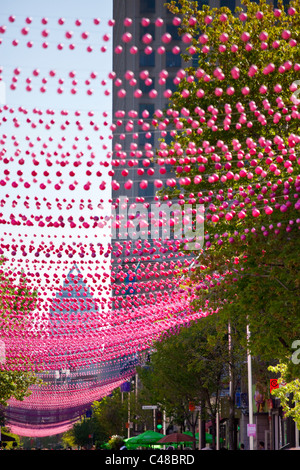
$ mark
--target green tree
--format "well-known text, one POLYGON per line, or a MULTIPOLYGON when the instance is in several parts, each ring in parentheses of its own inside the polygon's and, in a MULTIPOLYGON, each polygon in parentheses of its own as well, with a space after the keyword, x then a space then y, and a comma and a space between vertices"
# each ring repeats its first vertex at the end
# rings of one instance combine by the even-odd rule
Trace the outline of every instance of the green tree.
POLYGON ((76 445, 74 436, 73 427, 72 428, 65 432, 62 436, 62 441, 65 447, 68 448, 72 448, 76 445))
MULTIPOLYGON (((12 335, 12 330, 15 337, 24 336, 28 330, 30 315, 36 306, 37 296, 37 292, 31 292, 26 285, 26 277, 22 272, 18 284, 7 270, 2 269, 0 273, 0 310, 1 324, 0 328, 1 352, 0 375, 0 406, 6 406, 9 398, 14 398, 18 400, 22 400, 31 394, 30 385, 41 383, 35 375, 35 365, 31 358, 25 355, 21 355, 19 351, 10 350, 8 355, 5 346, 6 337, 12 335)), ((1 266, 5 265, 5 261, 3 258, 0 263, 1 266)))
POLYGON ((234 318, 245 328, 249 323, 251 332, 250 351, 266 360, 276 359, 289 360, 293 340, 297 338, 299 327, 299 239, 298 232, 299 190, 297 150, 299 142, 299 124, 297 103, 292 95, 295 72, 299 67, 296 43, 299 35, 299 13, 299 1, 290 2, 291 11, 279 2, 276 15, 272 5, 263 0, 256 2, 244 1, 234 14, 228 8, 212 9, 208 5, 199 10, 196 2, 181 0, 167 4, 169 8, 182 21, 178 30, 187 46, 183 56, 187 65, 178 77, 178 88, 171 98, 163 119, 169 128, 172 138, 171 144, 157 152, 160 159, 167 155, 167 162, 172 163, 178 185, 168 184, 161 194, 188 204, 205 204, 205 233, 203 250, 194 252, 196 261, 186 280, 186 286, 192 292, 191 301, 195 308, 222 310, 225 324, 234 318))
MULTIPOLYGON (((216 431, 216 415, 220 402, 220 393, 231 379, 234 392, 241 377, 245 353, 239 348, 229 348, 228 337, 228 330, 222 322, 218 322, 216 317, 209 316, 176 331, 172 330, 162 336, 154 345, 155 352, 151 355, 151 367, 143 369, 139 372, 144 387, 152 393, 152 401, 159 403, 169 416, 173 418, 176 423, 183 426, 186 421, 194 436, 198 418, 198 412, 190 411, 190 404, 202 405, 206 418, 213 422, 213 438, 215 443, 216 431)), ((234 344, 232 332, 231 339, 234 344)))
POLYGON ((100 424, 107 436, 118 435, 124 435, 125 424, 128 420, 127 409, 128 409, 127 400, 122 401, 122 397, 119 387, 113 391, 111 395, 103 398, 101 401, 93 403, 93 413, 96 419, 100 424))
POLYGON ((14 398, 18 400, 22 401, 25 397, 30 396, 31 392, 29 388, 32 385, 38 383, 38 379, 30 372, 26 373, 26 372, 3 370, 0 373, 0 406, 7 406, 7 403, 10 398, 14 398))
POLYGON ((107 441, 109 436, 95 415, 93 415, 90 418, 84 417, 81 420, 74 424, 70 434, 72 436, 74 444, 81 447, 90 448, 92 445, 101 446, 107 441))
POLYGON ((292 378, 286 363, 280 363, 275 366, 270 366, 269 370, 278 376, 279 375, 278 383, 281 385, 279 387, 272 390, 272 394, 276 397, 280 399, 280 402, 287 417, 292 417, 296 423, 299 431, 300 429, 300 382, 299 378, 292 378))

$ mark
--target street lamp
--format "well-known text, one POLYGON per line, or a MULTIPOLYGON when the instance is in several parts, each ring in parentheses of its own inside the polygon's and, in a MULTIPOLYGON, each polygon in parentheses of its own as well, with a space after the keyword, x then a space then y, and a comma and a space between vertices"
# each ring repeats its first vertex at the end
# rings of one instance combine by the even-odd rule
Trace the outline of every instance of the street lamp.
MULTIPOLYGON (((248 374, 248 397, 249 417, 249 425, 251 426, 253 423, 253 415, 252 394, 252 373, 251 354, 248 345, 247 350, 247 354, 248 374)), ((249 435, 249 449, 253 451, 253 435, 249 435)), ((249 325, 247 325, 247 342, 249 345, 250 336, 250 332, 249 325)))

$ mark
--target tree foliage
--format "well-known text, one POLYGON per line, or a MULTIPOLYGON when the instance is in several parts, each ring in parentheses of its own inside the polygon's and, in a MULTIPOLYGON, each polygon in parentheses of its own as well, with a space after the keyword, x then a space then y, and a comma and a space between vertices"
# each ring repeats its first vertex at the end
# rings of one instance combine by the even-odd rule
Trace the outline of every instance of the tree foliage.
MULTIPOLYGON (((181 0, 167 4, 171 12, 182 19, 178 30, 187 46, 185 54, 186 66, 177 78, 177 90, 172 95, 163 119, 167 123, 172 139, 170 144, 158 151, 158 158, 166 157, 171 163, 178 182, 176 186, 170 183, 161 193, 171 199, 178 199, 187 204, 205 204, 205 233, 202 250, 194 252, 196 262, 188 274, 185 286, 192 292, 191 303, 198 309, 207 305, 214 311, 222 311, 226 323, 232 318, 245 326, 249 323, 251 332, 250 350, 265 359, 287 359, 290 355, 292 342, 297 336, 299 329, 299 243, 298 216, 299 184, 297 166, 299 123, 297 108, 291 90, 299 64, 298 51, 294 44, 298 37, 300 17, 289 13, 279 1, 276 16, 272 5, 263 0, 256 2, 244 0, 234 13, 227 8, 212 9, 206 5, 199 9, 196 2, 181 0)), ((299 13, 299 1, 293 1, 289 4, 299 13)))
POLYGON ((97 416, 93 415, 90 418, 84 417, 79 421, 73 425, 70 435, 74 444, 74 445, 86 448, 91 448, 93 444, 97 447, 101 447, 107 441, 109 436, 102 424, 96 417, 97 416))
MULTIPOLYGON (((34 374, 34 364, 30 358, 25 355, 21 356, 19 352, 9 351, 8 355, 5 345, 8 330, 13 330, 15 337, 24 334, 25 326, 28 326, 30 312, 35 308, 37 297, 37 293, 29 290, 26 284, 26 276, 22 273, 18 284, 10 273, 3 268, 0 273, 0 326, 1 354, 0 373, 0 406, 6 406, 9 398, 14 398, 18 400, 22 400, 31 394, 30 390, 30 386, 41 382, 34 374)), ((0 265, 4 266, 5 260, 1 259, 0 265)))
POLYGON ((220 403, 220 395, 231 379, 234 392, 242 376, 242 370, 246 353, 241 348, 234 347, 238 338, 236 330, 232 329, 231 338, 232 349, 229 348, 228 327, 223 322, 219 322, 217 316, 206 316, 198 321, 176 331, 170 331, 161 337, 155 344, 155 351, 151 357, 151 365, 139 372, 143 385, 152 396, 152 402, 160 404, 161 408, 165 410, 168 416, 173 418, 174 423, 183 426, 186 421, 194 435, 197 423, 198 413, 191 410, 191 404, 202 407, 203 415, 215 425, 217 409, 220 403))
POLYGON ((127 401, 125 400, 122 401, 122 397, 119 387, 112 392, 111 396, 104 397, 101 401, 93 403, 93 414, 103 430, 108 437, 114 435, 124 435, 125 428, 125 424, 128 420, 127 411, 127 401))
POLYGON ((293 378, 289 372, 287 364, 283 363, 280 363, 275 366, 270 366, 269 370, 278 376, 279 375, 278 382, 280 386, 272 390, 272 394, 279 399, 284 412, 287 417, 292 417, 296 423, 299 431, 300 429, 300 382, 299 378, 293 378))

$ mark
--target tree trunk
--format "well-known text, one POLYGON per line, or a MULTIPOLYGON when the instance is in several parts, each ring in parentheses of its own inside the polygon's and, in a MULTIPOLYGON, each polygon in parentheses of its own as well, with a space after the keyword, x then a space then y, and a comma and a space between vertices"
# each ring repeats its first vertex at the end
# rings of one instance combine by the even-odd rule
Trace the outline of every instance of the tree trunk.
POLYGON ((229 377, 230 383, 229 406, 229 418, 228 423, 229 445, 229 450, 236 450, 235 445, 235 376, 233 364, 232 338, 231 333, 231 325, 229 322, 228 327, 228 332, 229 354, 229 377))
MULTIPOLYGON (((201 405, 201 440, 200 447, 201 449, 205 447, 206 445, 206 440, 205 431, 206 433, 205 424, 205 419, 206 415, 205 410, 205 402, 206 401, 202 400, 201 405)), ((200 433, 200 430, 199 431, 200 433)))
POLYGON ((194 451, 195 449, 196 451, 196 427, 197 419, 192 419, 191 428, 192 426, 192 434, 194 439, 192 447, 194 451))
POLYGON ((229 397, 229 411, 228 430, 229 446, 229 450, 236 450, 235 445, 235 401, 234 390, 232 393, 233 396, 229 397))

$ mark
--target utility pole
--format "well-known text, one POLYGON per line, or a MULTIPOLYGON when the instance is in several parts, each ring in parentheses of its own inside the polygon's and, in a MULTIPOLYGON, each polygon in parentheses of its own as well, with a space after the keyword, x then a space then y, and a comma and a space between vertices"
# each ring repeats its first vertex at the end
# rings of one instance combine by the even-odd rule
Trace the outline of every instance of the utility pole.
POLYGON ((198 413, 198 449, 201 450, 201 436, 202 432, 201 425, 201 406, 200 409, 198 413))
POLYGON ((128 393, 128 421, 127 436, 128 440, 130 437, 130 390, 128 393))
POLYGON ((163 434, 166 435, 166 412, 164 409, 163 414, 163 434))
MULTIPOLYGON (((252 393, 252 369, 251 356, 250 351, 248 346, 247 349, 247 353, 248 373, 248 397, 249 417, 249 425, 253 425, 253 414, 252 393)), ((249 450, 253 450, 253 436, 249 435, 249 450)), ((250 335, 249 325, 247 325, 247 343, 249 343, 250 335)))

